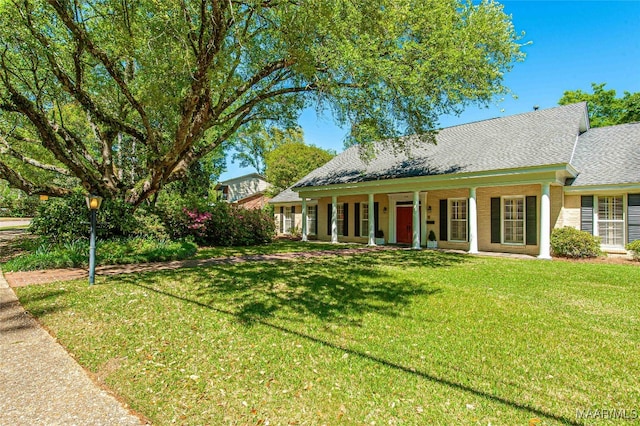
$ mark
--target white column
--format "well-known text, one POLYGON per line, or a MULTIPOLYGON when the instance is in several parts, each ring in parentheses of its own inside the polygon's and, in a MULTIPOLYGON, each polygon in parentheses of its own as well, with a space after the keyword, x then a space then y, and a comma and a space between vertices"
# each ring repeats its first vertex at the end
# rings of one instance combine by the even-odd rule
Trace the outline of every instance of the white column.
POLYGON ((368 211, 369 235, 369 239, 368 246, 375 246, 375 230, 378 225, 375 221, 374 208, 374 196, 371 192, 368 196, 368 211))
POLYGON ((307 241, 308 239, 308 232, 307 213, 307 209, 306 198, 302 198, 302 213, 301 211, 302 217, 302 241, 307 241))
POLYGON ((427 227, 426 223, 427 219, 427 193, 425 192, 422 194, 424 195, 420 209, 421 220, 420 231, 420 242, 421 246, 425 246, 426 248, 427 242, 427 227))
POLYGON ((540 222, 540 250, 538 258, 543 259, 551 259, 550 250, 550 233, 551 231, 550 226, 551 218, 550 195, 550 183, 543 183, 542 186, 541 207, 540 222))
POLYGON ((414 191, 413 194, 413 240, 412 249, 420 249, 420 221, 419 198, 419 191, 414 191))
POLYGON ((388 216, 388 231, 389 235, 386 237, 388 243, 396 243, 396 202, 394 198, 389 197, 388 216))
POLYGON ((331 205, 332 210, 331 231, 331 242, 333 243, 337 243, 338 241, 337 218, 337 198, 336 196, 332 196, 332 207, 331 205))
POLYGON ((478 239, 477 216, 476 189, 475 186, 469 189, 469 209, 468 213, 469 217, 469 254, 478 254, 478 239))

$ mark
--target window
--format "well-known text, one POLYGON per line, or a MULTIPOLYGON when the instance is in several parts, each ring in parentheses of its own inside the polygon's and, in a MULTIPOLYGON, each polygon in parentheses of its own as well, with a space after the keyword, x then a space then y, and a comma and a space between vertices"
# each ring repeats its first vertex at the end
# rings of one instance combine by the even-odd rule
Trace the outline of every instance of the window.
POLYGON ((308 232, 306 232, 310 235, 315 235, 316 233, 316 212, 317 206, 314 205, 310 206, 308 204, 307 209, 307 228, 308 232))
POLYGON ((467 241, 467 199, 449 199, 449 210, 450 214, 449 219, 449 241, 458 241, 462 242, 467 241))
POLYGON ((622 196, 608 196, 604 197, 598 197, 598 232, 603 246, 618 247, 624 247, 624 218, 623 213, 624 209, 622 196))
POLYGON ((524 203, 524 197, 503 197, 503 243, 508 244, 524 244, 525 226, 524 203))
POLYGON ((360 236, 365 237, 369 237, 369 205, 366 203, 361 203, 360 206, 361 210, 360 215, 360 236))
POLYGON ((340 237, 344 235, 344 204, 342 203, 338 203, 336 207, 337 207, 337 233, 340 237))
POLYGON ((292 227, 293 223, 293 216, 291 207, 285 207, 284 210, 284 217, 283 228, 282 232, 285 234, 290 234, 291 232, 292 227))

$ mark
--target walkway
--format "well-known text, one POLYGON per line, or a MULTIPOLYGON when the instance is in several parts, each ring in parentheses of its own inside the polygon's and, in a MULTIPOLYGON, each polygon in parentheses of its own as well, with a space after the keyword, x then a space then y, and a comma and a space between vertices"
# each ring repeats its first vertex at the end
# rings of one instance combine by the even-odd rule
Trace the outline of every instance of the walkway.
POLYGON ((0 273, 0 425, 140 425, 144 422, 129 412, 116 398, 96 385, 87 374, 63 348, 25 312, 15 295, 0 273))

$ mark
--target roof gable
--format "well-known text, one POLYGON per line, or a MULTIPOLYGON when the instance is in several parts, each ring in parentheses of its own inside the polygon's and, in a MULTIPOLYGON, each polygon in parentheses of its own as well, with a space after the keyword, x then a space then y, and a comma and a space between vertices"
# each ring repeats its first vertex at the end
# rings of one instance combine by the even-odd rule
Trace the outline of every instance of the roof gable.
POLYGON ((578 177, 571 183, 571 187, 583 186, 634 183, 640 183, 640 123, 629 123, 620 125, 591 129, 579 137, 572 164, 578 171, 578 177))

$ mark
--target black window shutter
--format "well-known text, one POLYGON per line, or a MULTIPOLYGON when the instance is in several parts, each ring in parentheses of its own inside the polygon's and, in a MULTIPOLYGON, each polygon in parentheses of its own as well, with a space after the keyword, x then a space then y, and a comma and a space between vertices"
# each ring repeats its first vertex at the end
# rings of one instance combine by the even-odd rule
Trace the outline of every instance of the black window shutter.
POLYGON ((332 203, 330 203, 328 204, 327 213, 327 235, 332 235, 331 225, 332 223, 332 214, 333 212, 332 207, 332 203))
POLYGON ((640 240, 640 194, 628 194, 628 243, 636 240, 640 240))
POLYGON ((594 204, 593 196, 581 196, 581 230, 593 234, 594 229, 593 226, 594 204))
POLYGON ((526 196, 526 245, 537 245, 537 196, 526 196))
POLYGON ((360 224, 360 203, 354 203, 354 237, 355 235, 357 237, 361 235, 360 224))
POLYGON ((448 206, 448 199, 440 199, 440 222, 439 226, 440 230, 440 234, 439 237, 440 241, 448 241, 448 222, 447 224, 448 218, 447 210, 448 206))
POLYGON ((379 221, 379 204, 378 202, 374 202, 374 211, 373 215, 375 228, 375 231, 381 229, 379 221))
POLYGON ((343 226, 343 236, 348 236, 348 211, 349 213, 348 207, 348 203, 344 203, 343 206, 344 217, 343 226))
POLYGON ((501 205, 499 196, 491 199, 491 243, 501 243, 501 205))
POLYGON ((318 205, 316 205, 315 210, 314 209, 315 213, 314 229, 314 233, 317 237, 318 231, 318 205))
POLYGON ((295 206, 292 206, 291 209, 291 213, 294 214, 295 214, 295 206))
POLYGON ((283 233, 284 231, 284 208, 282 205, 280 208, 280 233, 283 233))

